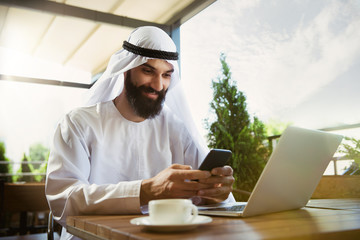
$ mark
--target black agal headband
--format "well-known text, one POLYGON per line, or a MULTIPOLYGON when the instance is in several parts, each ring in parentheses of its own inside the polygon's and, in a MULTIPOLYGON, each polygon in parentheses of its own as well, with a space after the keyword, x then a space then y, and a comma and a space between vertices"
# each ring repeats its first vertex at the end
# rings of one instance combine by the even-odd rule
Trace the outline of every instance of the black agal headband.
POLYGON ((126 41, 124 41, 123 44, 123 48, 128 51, 133 53, 139 55, 146 57, 162 59, 171 60, 178 60, 178 53, 176 52, 170 52, 145 48, 139 47, 130 43, 126 41))

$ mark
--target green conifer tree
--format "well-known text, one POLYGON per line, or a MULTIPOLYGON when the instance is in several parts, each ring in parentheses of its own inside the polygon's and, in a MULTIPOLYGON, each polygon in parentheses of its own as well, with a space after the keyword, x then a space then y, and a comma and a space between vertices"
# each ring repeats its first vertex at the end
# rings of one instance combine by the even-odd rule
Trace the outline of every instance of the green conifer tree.
MULTIPOLYGON (((212 81, 213 95, 213 100, 210 104, 211 109, 215 114, 215 119, 210 123, 209 119, 206 120, 206 127, 208 131, 209 148, 230 149, 233 153, 230 163, 234 171, 235 183, 233 188, 250 192, 253 188, 262 171, 269 154, 269 149, 263 144, 266 142, 265 127, 263 123, 256 117, 251 118, 247 111, 246 98, 242 92, 237 90, 236 82, 231 79, 231 73, 229 65, 227 64, 225 54, 221 54, 220 59, 222 66, 222 73, 217 79, 212 81)), ((248 196, 244 195, 235 194, 236 199, 240 201, 247 200, 248 196)))
MULTIPOLYGON (((33 167, 32 166, 28 160, 28 158, 25 153, 24 153, 20 169, 19 168, 19 172, 27 174, 28 173, 32 173, 33 171, 32 172, 33 167)), ((30 175, 21 175, 23 176, 19 177, 18 181, 30 182, 34 182, 35 181, 34 176, 30 175)))
POLYGON ((41 144, 42 143, 31 144, 29 151, 29 159, 27 160, 31 161, 32 171, 34 174, 34 180, 38 182, 45 181, 45 176, 40 174, 46 173, 47 163, 48 158, 50 150, 41 144), (40 164, 34 162, 44 162, 40 164), (35 175, 38 174, 40 175, 35 175))
MULTIPOLYGON (((0 161, 7 162, 9 162, 9 159, 6 157, 5 152, 6 154, 5 144, 2 142, 0 142, 0 161)), ((10 164, 6 163, 2 163, 1 165, 0 163, 0 173, 4 174, 11 173, 11 171, 12 169, 10 164)), ((0 180, 6 182, 11 182, 11 176, 0 176, 0 180)))

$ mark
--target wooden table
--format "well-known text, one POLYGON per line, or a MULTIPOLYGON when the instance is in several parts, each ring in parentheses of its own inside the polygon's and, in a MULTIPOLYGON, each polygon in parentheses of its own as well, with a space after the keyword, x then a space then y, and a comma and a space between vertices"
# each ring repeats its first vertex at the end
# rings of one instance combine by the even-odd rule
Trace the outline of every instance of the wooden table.
POLYGON ((307 207, 297 210, 282 212, 247 218, 213 217, 213 222, 199 226, 195 229, 190 231, 173 233, 159 233, 146 231, 140 226, 133 225, 128 221, 140 215, 82 216, 72 216, 67 218, 67 230, 72 234, 84 239, 117 239, 213 239, 219 240, 232 239, 327 239, 360 239, 360 199, 321 199, 317 200, 310 200, 307 207))

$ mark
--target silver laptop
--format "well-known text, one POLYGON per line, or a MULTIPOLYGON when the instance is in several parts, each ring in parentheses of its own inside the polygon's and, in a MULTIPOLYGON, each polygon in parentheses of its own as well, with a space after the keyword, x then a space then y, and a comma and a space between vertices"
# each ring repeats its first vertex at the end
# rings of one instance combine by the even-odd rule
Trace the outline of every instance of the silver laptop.
POLYGON ((316 130, 303 129, 298 127, 290 126, 285 130, 266 165, 247 202, 240 202, 199 207, 199 214, 207 215, 236 216, 246 217, 301 208, 305 206, 312 195, 320 180, 325 170, 342 140, 343 136, 316 130))

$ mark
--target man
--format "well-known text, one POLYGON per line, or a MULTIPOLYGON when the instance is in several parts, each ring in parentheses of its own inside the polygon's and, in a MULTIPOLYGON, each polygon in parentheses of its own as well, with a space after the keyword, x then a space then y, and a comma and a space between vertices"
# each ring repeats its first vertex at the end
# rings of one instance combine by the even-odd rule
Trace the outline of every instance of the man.
MULTIPOLYGON (((139 214, 143 206, 153 199, 172 198, 191 198, 205 204, 225 201, 231 192, 233 182, 232 169, 228 166, 212 170, 211 172, 196 170, 208 151, 194 127, 179 81, 176 47, 170 37, 163 31, 154 27, 142 27, 135 30, 123 45, 123 49, 113 55, 104 74, 90 90, 89 101, 90 106, 76 109, 65 116, 56 129, 49 159, 47 172, 46 193, 50 207, 56 220, 64 226, 67 215, 96 214, 139 214)), ((63 229, 62 239, 76 239, 63 229)))

